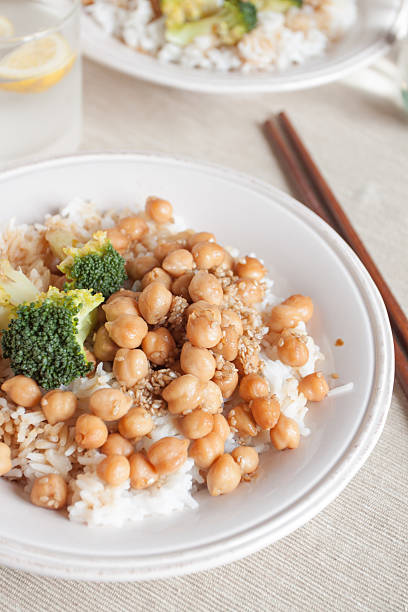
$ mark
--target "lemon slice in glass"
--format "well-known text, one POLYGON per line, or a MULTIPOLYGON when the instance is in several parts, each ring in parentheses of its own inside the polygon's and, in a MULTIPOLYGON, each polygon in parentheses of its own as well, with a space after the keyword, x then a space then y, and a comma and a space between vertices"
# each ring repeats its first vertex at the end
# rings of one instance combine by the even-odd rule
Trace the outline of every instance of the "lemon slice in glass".
POLYGON ((3 57, 0 61, 0 89, 22 93, 38 93, 48 89, 60 81, 72 67, 76 57, 65 38, 59 34, 53 34, 42 38, 25 43, 3 57))
POLYGON ((0 38, 11 37, 14 33, 14 28, 12 24, 8 18, 4 16, 0 15, 0 38))

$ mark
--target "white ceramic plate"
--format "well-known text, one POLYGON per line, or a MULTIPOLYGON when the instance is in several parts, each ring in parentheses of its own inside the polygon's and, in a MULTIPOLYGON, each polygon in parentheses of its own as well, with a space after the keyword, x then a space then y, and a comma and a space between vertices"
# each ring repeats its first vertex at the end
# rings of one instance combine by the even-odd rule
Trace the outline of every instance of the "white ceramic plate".
POLYGON ((247 93, 264 91, 273 92, 298 90, 324 84, 344 77, 353 71, 374 61, 390 48, 390 41, 400 26, 399 13, 403 0, 358 0, 358 21, 348 34, 337 43, 332 45, 329 51, 325 55, 283 72, 244 74, 231 72, 226 73, 196 69, 188 69, 177 65, 161 63, 155 58, 133 51, 118 40, 108 35, 88 16, 84 14, 82 26, 82 42, 85 55, 97 62, 139 78, 156 83, 188 90, 212 93, 247 93))
POLYGON ((102 154, 77 156, 42 162, 3 173, 0 177, 0 219, 3 224, 13 215, 20 221, 34 221, 78 195, 94 199, 102 207, 136 205, 152 194, 161 195, 174 202, 177 213, 183 215, 193 228, 213 230, 222 243, 238 246, 243 253, 256 251, 266 262, 279 294, 298 292, 311 295, 317 307, 311 328, 327 357, 325 372, 339 372, 339 384, 354 381, 353 393, 326 400, 311 409, 306 421, 313 431, 297 451, 263 454, 259 477, 250 483, 245 483, 229 496, 212 498, 203 490, 199 495, 200 505, 198 509, 130 525, 122 529, 90 528, 69 522, 61 515, 30 505, 18 488, 2 479, 0 483, 0 562, 9 566, 60 577, 93 580, 135 580, 170 576, 205 569, 234 560, 277 540, 306 522, 338 495, 368 457, 382 431, 390 401, 393 382, 393 349, 391 333, 383 302, 363 266, 338 235, 316 216, 287 195, 266 184, 235 172, 193 162, 153 155, 133 154, 102 154), (334 348, 334 342, 339 336, 346 342, 342 348, 334 348))

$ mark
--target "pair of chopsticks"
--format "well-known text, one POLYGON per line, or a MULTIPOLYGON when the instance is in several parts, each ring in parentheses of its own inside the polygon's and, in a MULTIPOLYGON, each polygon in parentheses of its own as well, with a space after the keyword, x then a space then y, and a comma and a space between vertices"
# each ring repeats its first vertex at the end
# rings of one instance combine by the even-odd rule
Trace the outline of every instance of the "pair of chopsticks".
POLYGON ((396 375, 405 394, 408 399, 408 320, 397 301, 344 211, 325 180, 286 114, 282 112, 276 116, 266 121, 264 125, 264 132, 276 155, 286 176, 296 195, 306 206, 316 213, 337 231, 355 252, 367 269, 382 296, 388 312, 393 332, 395 353, 396 375))

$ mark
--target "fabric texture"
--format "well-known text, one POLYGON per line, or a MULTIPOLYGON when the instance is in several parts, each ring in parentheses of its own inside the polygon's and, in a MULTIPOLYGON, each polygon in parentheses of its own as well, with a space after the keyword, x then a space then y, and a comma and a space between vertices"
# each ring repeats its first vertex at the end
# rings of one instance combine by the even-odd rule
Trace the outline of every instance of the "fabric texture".
MULTIPOLYGON (((85 112, 83 150, 151 150, 183 155, 214 162, 253 174, 283 189, 288 188, 261 132, 260 124, 269 114, 285 109, 295 124, 404 309, 408 312, 408 213, 407 202, 408 116, 396 102, 397 88, 384 72, 384 63, 343 82, 307 91, 278 95, 216 96, 187 93, 141 82, 85 61, 84 86, 85 112)), ((365 610, 369 611, 408 610, 407 491, 408 487, 408 403, 397 385, 384 432, 369 460, 339 497, 313 520, 281 541, 237 562, 214 570, 172 579, 141 583, 117 584, 97 584, 49 579, 0 567, 0 611, 45 612, 49 610, 85 612, 90 610, 167 612, 202 611, 335 611, 365 610)))

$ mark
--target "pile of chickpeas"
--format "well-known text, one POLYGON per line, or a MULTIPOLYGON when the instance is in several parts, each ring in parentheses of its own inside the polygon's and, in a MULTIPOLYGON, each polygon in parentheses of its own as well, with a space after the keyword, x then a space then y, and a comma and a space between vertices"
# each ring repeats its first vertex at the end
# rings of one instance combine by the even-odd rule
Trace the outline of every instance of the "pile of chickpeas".
MULTIPOLYGON (((263 299, 265 268, 255 257, 245 257, 236 261, 217 243, 212 233, 187 231, 176 236, 166 235, 165 226, 172 222, 173 210, 170 202, 152 197, 147 199, 145 215, 121 219, 108 233, 114 247, 123 254, 128 253, 149 235, 148 220, 154 223, 160 238, 152 251, 127 258, 128 275, 132 281, 140 281, 140 291, 123 289, 112 295, 100 309, 100 325, 94 334, 92 350, 87 349, 87 359, 92 362, 112 362, 112 371, 121 388, 101 388, 91 394, 87 411, 79 415, 75 422, 75 439, 79 449, 98 449, 104 456, 97 468, 98 476, 109 486, 118 486, 130 479, 130 486, 138 490, 148 488, 181 467, 190 456, 206 479, 209 493, 214 496, 229 493, 256 471, 259 463, 258 453, 248 441, 267 429, 273 446, 278 450, 298 448, 300 436, 298 423, 282 414, 277 397, 271 394, 268 382, 261 374, 261 361, 255 361, 257 372, 246 373, 239 352, 240 342, 244 334, 244 321, 240 309, 248 310, 263 299), (143 384, 152 370, 164 368, 172 368, 176 377, 161 392, 169 413, 176 418, 182 437, 164 437, 155 442, 145 451, 135 452, 135 444, 145 436, 150 437, 155 425, 151 412, 136 403, 129 391, 143 384), (175 336, 166 323, 176 295, 185 299, 183 334, 175 336), (223 284, 217 271, 221 269, 228 273, 236 289, 238 307, 225 305, 223 284), (242 443, 229 454, 224 452, 225 442, 233 432, 242 443), (240 396, 226 416, 222 414, 225 401, 233 397, 240 396)), ((269 329, 268 340, 276 349, 278 358, 286 365, 298 368, 308 362, 309 354, 304 338, 293 330, 300 323, 309 321, 313 313, 313 302, 308 296, 294 295, 272 309, 267 322, 269 329)), ((43 394, 35 381, 24 376, 16 376, 4 382, 1 388, 13 402, 30 409, 40 405, 47 420, 52 425, 75 418, 78 407, 77 397, 71 392, 55 389, 43 394)), ((60 475, 52 474, 36 479, 31 494, 32 503, 47 508, 58 509, 67 505, 67 483, 60 475)), ((328 385, 320 371, 299 380, 299 389, 309 401, 319 402, 327 395, 328 385)), ((0 476, 11 470, 10 448, 0 442, 0 476)))

